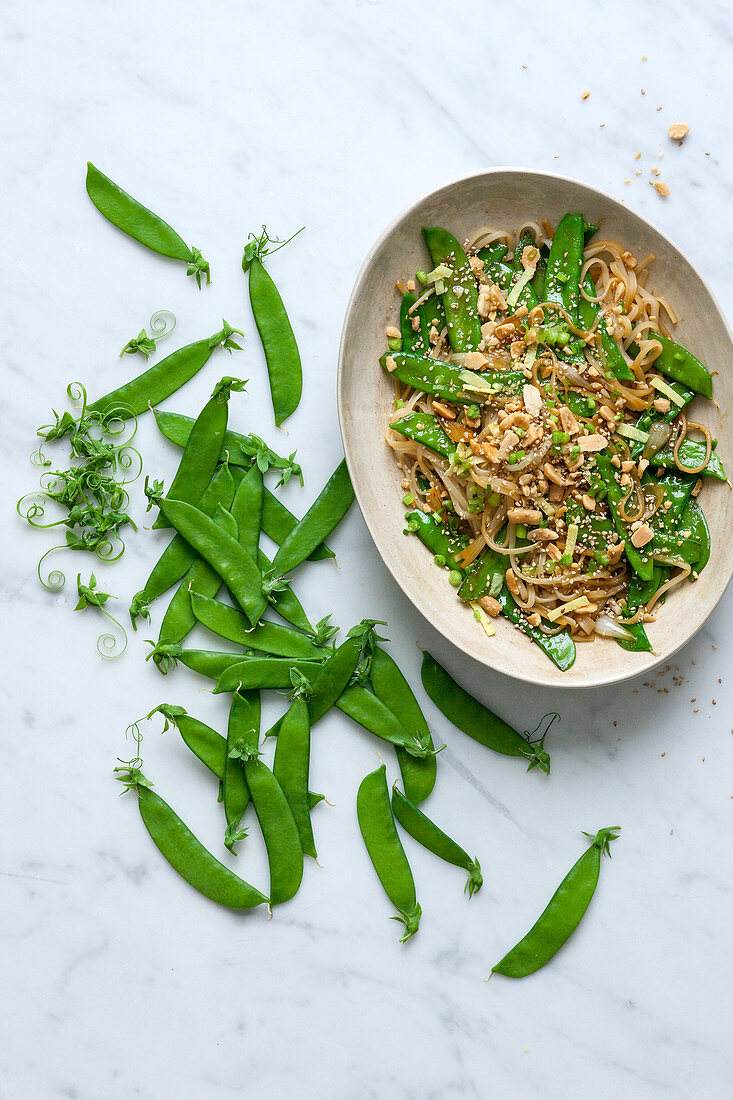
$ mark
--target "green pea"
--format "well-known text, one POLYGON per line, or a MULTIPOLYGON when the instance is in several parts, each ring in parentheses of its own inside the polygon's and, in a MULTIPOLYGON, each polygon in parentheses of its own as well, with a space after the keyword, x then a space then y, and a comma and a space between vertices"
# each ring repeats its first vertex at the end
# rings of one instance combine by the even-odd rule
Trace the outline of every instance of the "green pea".
POLYGON ((449 574, 448 580, 450 585, 455 588, 459 588, 462 582, 463 577, 462 573, 458 570, 451 570, 449 574))

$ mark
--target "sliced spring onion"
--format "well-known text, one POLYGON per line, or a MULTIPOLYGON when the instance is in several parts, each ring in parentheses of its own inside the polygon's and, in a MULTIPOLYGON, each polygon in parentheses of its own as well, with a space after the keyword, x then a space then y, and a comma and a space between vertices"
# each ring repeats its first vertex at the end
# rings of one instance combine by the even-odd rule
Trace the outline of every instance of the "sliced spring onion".
MULTIPOLYGON (((452 275, 453 269, 444 264, 440 264, 434 269, 427 273, 426 280, 428 282, 436 282, 452 275)), ((438 291, 438 293, 442 293, 442 291, 438 291)))
POLYGON ((654 376, 649 379, 650 384, 677 406, 681 408, 687 403, 684 397, 677 393, 664 379, 659 376, 654 376))
POLYGON ((525 270, 522 275, 514 285, 507 297, 507 305, 513 310, 523 289, 533 277, 535 273, 534 269, 530 267, 525 270))
POLYGON ((617 434, 622 436, 642 443, 646 443, 648 439, 648 433, 641 430, 632 425, 626 424, 620 424, 616 429, 617 434))
POLYGON ((493 637, 496 632, 495 627, 491 618, 480 606, 477 601, 470 601, 470 605, 473 609, 474 617, 480 624, 488 637, 493 637))
POLYGON ((554 622, 569 611, 578 610, 590 606, 590 601, 583 595, 572 600, 558 607, 547 612, 547 618, 554 622))
POLYGON ((484 393, 489 394, 494 392, 495 388, 495 384, 484 378, 480 374, 467 370, 460 371, 460 378, 466 389, 480 393, 484 393))
POLYGON ((566 541, 565 552, 571 555, 571 560, 575 549, 578 535, 578 525, 573 522, 568 525, 566 541))
POLYGON ((523 365, 525 369, 530 370, 536 360, 537 352, 537 345, 535 344, 529 348, 524 357, 523 365))

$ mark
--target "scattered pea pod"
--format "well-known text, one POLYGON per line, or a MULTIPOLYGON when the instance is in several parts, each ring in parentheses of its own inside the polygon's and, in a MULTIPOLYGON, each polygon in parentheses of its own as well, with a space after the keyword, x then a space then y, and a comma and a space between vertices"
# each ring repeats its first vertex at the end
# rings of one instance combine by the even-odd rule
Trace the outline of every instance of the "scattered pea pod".
POLYGON ((424 847, 440 858, 466 871, 469 877, 465 889, 470 899, 481 888, 483 881, 479 861, 472 858, 451 838, 445 833, 395 787, 392 789, 392 809, 395 819, 408 833, 424 847))
POLYGON ((260 696, 258 691, 242 691, 233 693, 230 709, 227 732, 225 765, 222 780, 222 795, 227 826, 225 836, 225 846, 234 853, 234 845, 245 836, 239 825, 249 804, 250 794, 238 753, 243 752, 257 752, 260 724, 260 696))
POLYGON ((202 511, 190 504, 161 498, 157 502, 161 510, 177 531, 193 548, 216 571, 252 624, 256 624, 267 606, 267 602, 262 590, 262 578, 257 564, 243 548, 202 511))
POLYGON ((198 248, 188 246, 178 234, 161 218, 142 205, 105 175, 89 161, 87 165, 86 190, 91 200, 100 212, 119 229, 153 251, 168 257, 187 263, 187 275, 195 277, 197 284, 201 289, 201 277, 205 274, 207 286, 210 282, 210 267, 198 248))
POLYGON ((386 894, 398 913, 393 919, 401 921, 405 927, 405 932, 401 939, 403 943, 418 931, 422 911, 416 899, 413 875, 395 826, 386 779, 386 769, 384 764, 362 780, 357 795, 357 813, 360 830, 370 858, 386 894))
POLYGON ((339 697, 336 706, 360 725, 383 740, 419 759, 425 759, 435 755, 436 751, 429 736, 419 732, 406 729, 399 718, 371 691, 357 684, 351 684, 339 697))
POLYGON ((319 662, 296 660, 288 658, 264 657, 238 657, 234 661, 221 669, 214 690, 214 694, 226 693, 240 689, 265 688, 283 690, 292 688, 290 670, 294 669, 306 676, 314 677, 320 667, 319 662))
POLYGON ((274 777, 278 780, 292 812, 298 831, 303 852, 315 859, 317 855, 310 817, 308 782, 310 759, 310 721, 307 703, 304 698, 295 698, 281 724, 278 736, 273 768, 274 777))
POLYGON ((252 755, 244 759, 243 764, 245 778, 266 846, 270 871, 270 906, 280 904, 292 898, 299 888, 303 872, 303 854, 296 823, 283 791, 273 773, 258 756, 252 755))
POLYGON ((193 589, 190 600, 193 613, 198 621, 219 636, 257 651, 275 656, 317 660, 324 656, 324 651, 306 634, 262 619, 253 629, 245 616, 233 608, 193 589))
MULTIPOLYGON (((186 444, 177 470, 167 494, 167 498, 196 504, 204 493, 216 470, 228 419, 228 404, 231 391, 242 391, 247 383, 226 376, 220 380, 195 422, 186 444)), ((160 514, 153 525, 154 529, 170 526, 160 514)))
MULTIPOLYGON (((375 696, 392 711, 406 730, 414 730, 421 742, 428 746, 432 751, 434 747, 431 732, 412 690, 396 663, 382 647, 376 647, 370 663, 370 677, 375 696)), ((436 781, 436 759, 433 751, 424 757, 417 757, 398 746, 396 752, 406 795, 415 804, 422 802, 431 793, 436 781)))
POLYGON ((233 334, 242 334, 224 321, 222 329, 210 337, 180 348, 155 364, 136 378, 99 398, 89 406, 89 411, 115 417, 123 420, 140 414, 171 396, 203 368, 217 347, 222 346, 229 350, 241 350, 239 345, 232 340, 233 334))
POLYGON ((470 737, 489 748, 504 755, 520 757, 528 761, 528 771, 537 766, 548 775, 550 771, 550 756, 544 749, 544 736, 536 742, 531 742, 524 736, 462 689, 428 652, 424 652, 421 674, 425 691, 444 716, 470 737))
POLYGON ((273 569, 279 576, 289 572, 306 559, 321 542, 341 521, 353 502, 354 494, 345 461, 342 460, 314 503, 281 544, 272 563, 273 569))
POLYGON ((290 321, 277 288, 263 264, 264 257, 286 244, 269 237, 264 227, 260 238, 251 238, 244 250, 242 265, 244 271, 249 273, 249 290, 251 306, 265 354, 276 426, 280 426, 298 407, 302 390, 302 367, 298 348, 290 321), (276 243, 277 249, 267 249, 269 243, 276 243))
POLYGON ((164 800, 151 789, 149 782, 136 767, 114 769, 122 773, 117 778, 124 782, 128 789, 133 788, 137 791, 140 814, 148 832, 161 853, 180 876, 201 894, 220 905, 234 909, 250 909, 268 901, 267 897, 236 875, 217 860, 198 840, 181 819, 164 800))
MULTIPOLYGON (((130 615, 135 630, 137 617, 149 618, 148 605, 185 577, 191 567, 198 559, 195 550, 180 534, 176 534, 154 566, 143 587, 131 600, 130 615)), ((221 503, 225 508, 231 505, 235 490, 235 482, 227 465, 223 465, 215 474, 199 503, 202 511, 209 516, 213 516, 221 503)))
POLYGON ((525 937, 492 968, 492 974, 497 973, 514 978, 525 977, 541 968, 557 953, 577 927, 586 911, 597 886, 602 853, 610 855, 610 842, 616 839, 620 830, 618 826, 602 829, 595 835, 584 833, 593 842, 576 863, 562 882, 541 915, 525 937))

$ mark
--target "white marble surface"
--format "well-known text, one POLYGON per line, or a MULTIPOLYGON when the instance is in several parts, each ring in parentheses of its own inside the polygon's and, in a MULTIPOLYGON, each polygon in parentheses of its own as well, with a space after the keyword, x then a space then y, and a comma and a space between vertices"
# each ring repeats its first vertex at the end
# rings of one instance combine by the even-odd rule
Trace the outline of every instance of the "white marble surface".
MULTIPOLYGON (((462 897, 463 874, 410 847, 424 918, 419 935, 404 948, 357 834, 353 796, 359 780, 376 762, 374 741, 334 713, 314 735, 313 784, 333 801, 314 815, 322 867, 309 866, 298 898, 274 915, 232 916, 197 898, 164 864, 141 826, 132 797, 119 798, 111 773, 127 724, 164 698, 215 722, 226 712, 185 669, 163 681, 144 659, 144 629, 121 662, 104 665, 95 653, 96 620, 72 613, 72 594, 47 595, 36 582, 33 566, 45 541, 12 517, 14 500, 33 485, 33 430, 76 377, 98 393, 133 370, 115 351, 161 306, 179 316, 172 347, 215 331, 222 316, 246 329, 246 351, 230 362, 222 355, 169 406, 194 414, 220 374, 233 370, 251 378, 248 394, 232 399, 232 423, 300 452, 308 482, 287 492, 292 508, 303 511, 342 454, 335 409, 335 362, 343 309, 361 259, 379 230, 415 195, 483 165, 518 163, 575 176, 619 196, 666 231, 702 270, 729 316, 733 310, 730 211, 733 152, 729 130, 731 18, 724 3, 503 4, 267 3, 8 2, 3 7, 2 315, 5 676, 0 811, 1 1097, 225 1099, 236 1096, 360 1098, 707 1097, 731 1095, 730 1032, 730 592, 705 629, 654 682, 575 695, 528 691, 473 664, 438 639, 395 589, 354 510, 333 539, 342 569, 325 562, 302 572, 303 602, 319 616, 332 610, 344 629, 365 615, 388 620, 393 651, 417 686, 420 646, 428 647, 495 709, 529 728, 544 711, 559 710, 550 780, 467 740, 424 705, 438 735, 448 741, 430 811, 483 861, 486 887, 470 904, 462 897), (272 428, 263 364, 238 265, 244 236, 263 222, 285 235, 305 223, 308 231, 271 264, 302 344, 305 396, 286 439, 272 428), (528 981, 485 980, 492 962, 528 927, 582 847, 581 831, 616 823, 624 828, 586 921, 556 962, 528 981), (82 186, 87 158, 155 207, 211 258, 214 284, 201 295, 176 265, 153 257, 114 231, 90 206, 82 186), (673 120, 692 126, 682 149, 665 137, 673 120), (672 193, 660 200, 647 182, 654 165, 672 193)), ((221 816, 207 781, 175 735, 159 736, 157 725, 146 737, 146 771, 212 847, 220 843, 221 816)), ((161 539, 141 530, 120 565, 98 571, 105 589, 129 598, 155 558, 161 539)), ((169 478, 176 457, 144 422, 139 435, 148 471, 169 478)), ((237 864, 241 873, 261 883, 264 869, 255 830, 237 864)))

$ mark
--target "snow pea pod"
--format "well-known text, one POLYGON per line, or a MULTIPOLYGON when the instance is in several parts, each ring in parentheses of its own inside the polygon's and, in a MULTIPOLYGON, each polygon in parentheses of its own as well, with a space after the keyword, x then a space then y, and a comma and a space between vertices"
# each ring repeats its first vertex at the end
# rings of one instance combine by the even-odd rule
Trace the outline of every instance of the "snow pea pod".
POLYGON ((313 642, 307 635, 272 622, 261 620, 256 627, 252 628, 245 616, 234 608, 198 592, 194 587, 190 597, 191 607, 196 619, 214 633, 231 641, 244 645, 250 649, 276 656, 309 659, 322 659, 325 651, 313 642))
MULTIPOLYGON (((230 377, 220 379, 208 401, 194 423, 177 470, 167 494, 167 499, 180 500, 195 505, 207 487, 216 470, 228 419, 228 403, 232 390, 241 391, 246 383, 230 377)), ((154 530, 170 526, 160 514, 153 525, 154 530)))
POLYGON ((236 522, 238 534, 236 536, 241 546, 253 560, 257 561, 259 546, 264 486, 262 472, 255 463, 245 474, 237 489, 232 503, 231 512, 236 522))
POLYGON ((260 549, 257 560, 260 570, 264 578, 271 579, 275 582, 268 596, 268 600, 275 611, 288 622, 295 627, 308 633, 314 633, 314 628, 310 622, 306 613, 289 584, 283 582, 282 577, 277 577, 272 563, 260 549))
MULTIPOLYGON (((394 660, 383 648, 377 647, 371 659, 370 670, 371 683, 376 697, 396 715, 406 730, 414 729, 421 740, 432 750, 434 746, 430 730, 412 689, 394 660)), ((424 758, 415 757, 398 745, 396 752, 406 795, 415 804, 422 802, 431 792, 436 782, 436 755, 432 752, 424 758)))
POLYGON ((386 779, 386 765, 382 765, 362 780, 357 795, 357 816, 362 837, 373 865, 387 896, 397 911, 396 919, 404 923, 405 931, 400 942, 404 942, 418 931, 422 909, 417 902, 413 875, 395 826, 386 779))
MULTIPOLYGON (((217 680, 230 668, 239 664, 245 659, 245 655, 241 653, 221 651, 215 651, 195 649, 180 649, 173 653, 174 659, 198 674, 213 680, 217 680)), ((236 686, 231 690, 236 690, 236 686)))
POLYGON ((358 636, 347 636, 343 643, 332 653, 321 667, 312 684, 312 691, 307 700, 307 704, 311 725, 315 724, 335 705, 350 682, 359 662, 362 651, 362 638, 358 636))
POLYGON ((197 284, 201 289, 201 276, 205 274, 207 286, 210 282, 210 267, 198 248, 188 246, 169 224, 138 202, 92 164, 87 162, 86 190, 91 200, 100 212, 119 229, 153 251, 165 256, 185 262, 187 266, 187 275, 195 277, 197 284))
POLYGON ((548 302, 555 303, 563 307, 575 323, 579 322, 580 277, 583 259, 584 239, 584 225, 582 215, 569 213, 562 218, 556 229, 550 249, 545 276, 544 298, 548 302))
POLYGON ((455 451, 456 445, 442 428, 436 417, 428 413, 417 411, 401 417, 389 425, 391 428, 408 438, 414 440, 435 452, 449 458, 455 451))
POLYGON ((408 754, 421 759, 425 759, 436 754, 431 739, 423 733, 405 728, 400 720, 374 693, 359 685, 353 684, 343 691, 336 703, 337 708, 363 727, 380 738, 403 750, 408 754))
POLYGON ((632 639, 623 639, 619 638, 615 639, 620 646, 630 652, 649 652, 653 649, 647 635, 643 623, 639 622, 630 624, 626 623, 621 618, 620 623, 633 637, 632 639))
POLYGON ((200 510, 187 503, 159 498, 158 503, 163 513, 179 533, 193 548, 216 571, 252 624, 256 624, 268 604, 262 590, 262 578, 257 564, 241 546, 200 510))
POLYGON ((249 272, 249 292, 251 306, 264 351, 269 378, 271 395, 276 425, 280 426, 298 407, 302 391, 302 369, 298 347, 289 318, 276 285, 265 268, 263 261, 268 252, 267 245, 271 241, 264 230, 263 235, 248 244, 245 248, 242 263, 243 272, 249 272))
POLYGON ((662 352, 653 364, 655 370, 708 398, 712 398, 712 378, 706 366, 688 350, 670 339, 662 336, 655 332, 647 332, 647 338, 661 344, 662 352))
POLYGON ((645 487, 650 485, 661 486, 663 493, 661 504, 648 522, 654 533, 653 539, 649 545, 653 555, 661 555, 678 556, 685 541, 681 534, 680 520, 691 495, 694 482, 693 478, 671 473, 664 473, 656 483, 645 474, 642 483, 645 487))
POLYGON ((544 749, 544 737, 536 742, 532 742, 462 689, 428 652, 424 652, 421 675, 425 691, 444 716, 467 735, 481 744, 501 754, 523 758, 528 761, 528 771, 537 766, 548 775, 550 771, 550 756, 544 749))
POLYGON ((244 760, 243 766, 245 778, 266 846, 270 873, 270 906, 280 904, 292 898, 299 888, 303 872, 303 854, 296 823, 283 791, 273 773, 259 757, 254 755, 244 760))
POLYGON ((596 468, 607 491, 607 498, 617 535, 625 542, 624 553, 632 569, 643 579, 647 580, 651 579, 653 571, 653 563, 650 551, 646 548, 638 549, 631 544, 628 527, 619 516, 619 506, 626 496, 626 491, 618 482, 615 475, 615 469, 611 463, 611 455, 605 452, 599 452, 596 457, 596 468))
POLYGON ((320 662, 283 658, 234 655, 235 660, 222 668, 213 694, 225 693, 242 689, 262 689, 266 688, 283 690, 292 688, 290 670, 293 669, 312 679, 320 667, 320 662))
POLYGON ((439 519, 435 513, 425 513, 418 509, 406 513, 407 531, 416 534, 423 543, 434 555, 444 559, 446 568, 461 571, 457 558, 460 551, 468 545, 468 538, 462 533, 454 533, 439 519))
POLYGON ((529 623, 526 615, 519 607, 505 584, 496 597, 501 607, 502 614, 514 625, 527 635, 534 643, 538 645, 561 671, 565 671, 572 666, 576 657, 576 647, 571 635, 566 629, 552 635, 547 635, 538 627, 534 627, 529 623))
POLYGON ((689 547, 696 546, 698 551, 690 557, 685 556, 684 547, 682 557, 693 566, 692 579, 696 579, 709 560, 711 549, 711 540, 710 531, 702 509, 695 498, 690 497, 680 519, 680 530, 684 532, 690 532, 685 545, 689 547))
POLYGON ((99 398, 88 407, 88 412, 96 412, 106 417, 112 416, 123 420, 140 414, 171 396, 204 367, 217 347, 222 346, 231 352, 233 349, 242 350, 230 337, 242 334, 224 321, 222 329, 210 337, 180 348, 155 364, 136 378, 99 398))
MULTIPOLYGON (((192 596, 194 591, 213 598, 221 588, 221 578, 203 559, 196 559, 184 577, 173 596, 162 620, 156 650, 152 656, 157 667, 164 675, 168 670, 168 662, 166 656, 170 646, 182 643, 196 624, 197 619, 192 606, 192 596)), ((236 524, 231 514, 220 505, 212 519, 232 536, 237 537, 236 524)))
POLYGON ((449 401, 465 405, 480 403, 496 393, 509 394, 519 393, 527 380, 521 371, 483 371, 478 374, 439 360, 429 358, 410 352, 395 352, 386 354, 380 358, 380 363, 387 373, 405 384, 449 401))
MULTIPOLYGON (((602 352, 605 362, 606 369, 617 379, 634 381, 635 377, 619 348, 617 344, 608 331, 606 322, 603 318, 598 323, 597 330, 600 336, 602 352)), ((578 313, 581 325, 586 331, 590 329, 594 323, 599 311, 598 302, 590 301, 581 295, 579 299, 578 313)), ((583 288, 590 296, 595 297, 596 291, 592 277, 588 273, 583 284, 583 288)))
POLYGON ((578 926, 589 905, 597 885, 602 854, 610 855, 610 842, 617 839, 620 830, 618 826, 602 829, 595 835, 584 833, 593 842, 563 880, 543 912, 525 937, 492 968, 492 972, 515 978, 525 977, 543 967, 565 943, 578 926))
POLYGON ((465 851, 395 787, 392 789, 392 811, 395 819, 408 833, 424 847, 440 858, 466 871, 469 877, 465 889, 470 899, 481 888, 483 881, 479 860, 471 859, 465 851))
MULTIPOLYGON (((706 447, 704 443, 685 438, 678 449, 678 457, 683 466, 689 469, 697 469, 704 461, 706 453, 706 447)), ((723 465, 716 451, 712 450, 708 463, 694 476, 703 477, 711 477, 718 480, 725 481, 726 475, 723 465)), ((674 458, 674 446, 665 446, 654 454, 652 462, 655 467, 659 466, 673 470, 679 469, 674 458)))
POLYGON ((236 875, 222 864, 206 849, 169 805, 148 786, 149 781, 138 771, 133 770, 120 777, 128 786, 136 788, 140 813, 148 832, 161 853, 180 876, 201 894, 220 905, 233 909, 249 909, 269 901, 266 896, 236 875))
MULTIPOLYGON (((286 458, 276 453, 257 435, 243 435, 228 428, 224 435, 220 457, 220 461, 227 461, 233 466, 238 466, 248 469, 255 461, 263 467, 279 470, 284 484, 293 474, 303 482, 301 465, 295 461, 295 452, 286 458)), ((176 446, 184 447, 190 435, 194 422, 192 418, 184 415, 154 408, 153 412, 157 426, 163 435, 176 446)))
POLYGON ((306 559, 330 532, 337 526, 348 510, 354 498, 354 494, 345 461, 342 460, 314 503, 281 544, 271 565, 276 574, 283 575, 289 572, 306 559))
POLYGON ((260 695, 258 691, 240 691, 233 694, 229 713, 222 795, 227 826, 225 836, 225 846, 235 854, 234 847, 238 840, 243 839, 243 832, 240 828, 240 823, 249 804, 250 796, 239 755, 242 751, 256 753, 258 747, 260 723, 260 695))
MULTIPOLYGON (((264 533, 278 545, 282 544, 295 528, 300 521, 283 505, 275 495, 265 488, 263 497, 262 526, 264 533)), ((335 558, 335 553, 322 541, 308 556, 307 560, 314 561, 335 558)))
MULTIPOLYGON (((509 265, 505 263, 493 261, 484 262, 484 268, 492 282, 496 283, 506 294, 510 293, 515 283, 525 272, 518 259, 516 264, 509 265)), ((539 303, 530 281, 521 288, 516 301, 516 306, 524 305, 529 312, 539 303)))
MULTIPOLYGON (((137 617, 149 618, 148 606, 152 602, 184 577, 195 561, 199 560, 193 548, 181 535, 176 534, 157 561, 146 581, 144 587, 133 597, 130 607, 130 616, 135 630, 137 617)), ((221 466, 210 482, 199 503, 202 511, 209 516, 215 515, 220 503, 226 508, 231 505, 235 490, 235 482, 227 465, 221 466)))
POLYGON ((434 266, 444 265, 451 270, 443 279, 444 291, 441 296, 451 348, 455 352, 468 352, 476 349, 481 340, 481 321, 478 313, 476 281, 464 250, 456 238, 445 229, 438 227, 425 228, 422 233, 434 266))
POLYGON ((421 303, 413 309, 418 299, 410 292, 404 294, 401 301, 400 316, 400 327, 402 343, 402 350, 410 351, 423 355, 427 354, 430 349, 429 335, 433 320, 437 316, 439 330, 444 323, 442 307, 438 301, 432 297, 421 303), (413 328, 413 319, 417 319, 419 328, 413 328))
POLYGON ((282 789, 292 812, 298 831, 303 852, 316 860, 317 856, 310 817, 308 782, 310 755, 310 720, 306 699, 296 698, 292 703, 281 724, 274 759, 273 772, 282 789))

